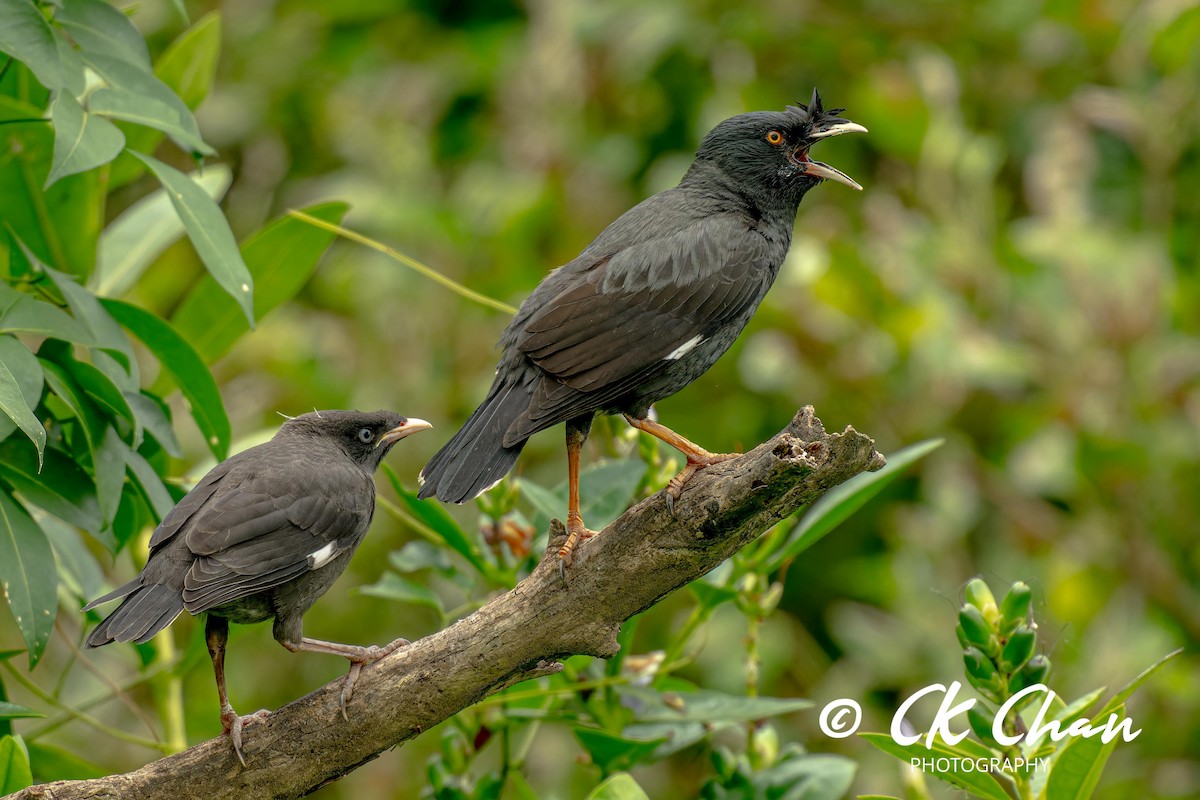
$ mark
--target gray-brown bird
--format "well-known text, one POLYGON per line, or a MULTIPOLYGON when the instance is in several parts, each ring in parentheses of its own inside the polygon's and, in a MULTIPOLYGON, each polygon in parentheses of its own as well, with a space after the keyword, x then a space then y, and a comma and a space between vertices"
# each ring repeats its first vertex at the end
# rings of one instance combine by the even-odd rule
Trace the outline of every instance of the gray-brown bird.
POLYGON ((488 489, 510 470, 530 435, 565 422, 569 489, 566 543, 560 551, 560 568, 569 564, 576 541, 589 535, 579 512, 578 479, 580 450, 596 413, 621 413, 629 424, 670 444, 686 456, 686 467, 669 483, 669 500, 697 470, 735 456, 711 453, 648 417, 650 405, 681 390, 711 367, 736 339, 772 285, 788 251, 799 205, 806 192, 827 179, 861 190, 858 184, 838 170, 810 158, 810 148, 826 138, 867 129, 838 115, 843 109, 825 110, 815 90, 810 105, 789 106, 784 112, 755 112, 721 121, 704 139, 680 185, 648 198, 611 223, 577 258, 550 273, 524 302, 499 341, 504 351, 487 397, 455 435, 424 467, 419 495, 461 504, 488 489))
POLYGON ((83 611, 121 597, 122 604, 96 627, 86 641, 89 648, 116 642, 146 642, 184 612, 206 615, 206 637, 218 688, 223 732, 230 736, 237 758, 245 765, 240 735, 246 718, 238 715, 229 703, 224 674, 224 658, 229 622, 248 624, 274 619, 273 636, 287 650, 320 652, 346 657, 351 665, 340 695, 343 717, 361 668, 408 643, 400 639, 382 647, 349 645, 303 637, 302 617, 342 573, 369 529, 375 505, 374 472, 395 442, 430 426, 426 421, 390 412, 318 411, 288 420, 271 440, 233 456, 217 465, 166 515, 151 537, 149 560, 136 579, 89 603, 83 611))

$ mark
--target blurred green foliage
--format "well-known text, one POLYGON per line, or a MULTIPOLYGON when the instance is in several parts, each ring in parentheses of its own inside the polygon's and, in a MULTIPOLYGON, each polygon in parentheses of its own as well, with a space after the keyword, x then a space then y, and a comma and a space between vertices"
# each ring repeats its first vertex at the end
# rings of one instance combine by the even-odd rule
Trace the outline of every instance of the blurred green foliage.
MULTIPOLYGON (((775 575, 783 594, 757 633, 757 684, 768 697, 861 700, 867 727, 880 729, 912 690, 960 674, 961 653, 949 631, 959 589, 971 576, 1028 581, 1060 691, 1071 697, 1131 676, 1179 645, 1191 651, 1163 667, 1126 707, 1144 733, 1111 752, 1102 797, 1189 797, 1200 794, 1200 558, 1196 520, 1200 518, 1200 273, 1200 9, 1193 3, 876 2, 723 4, 689 0, 581 2, 243 0, 235 4, 184 2, 193 28, 220 32, 216 77, 196 116, 200 133, 232 171, 222 207, 245 251, 249 236, 288 209, 325 201, 350 203, 345 223, 492 297, 517 305, 547 270, 570 259, 620 211, 678 180, 702 134, 723 117, 805 98, 813 86, 871 134, 824 144, 820 156, 865 185, 862 195, 823 185, 804 200, 792 252, 777 285, 733 350, 695 384, 658 406, 663 420, 714 451, 748 447, 779 430, 799 405, 811 402, 831 430, 848 423, 875 436, 884 453, 932 436, 947 439, 914 473, 775 575)), ((238 445, 269 435, 281 413, 328 407, 391 408, 428 419, 447 437, 487 390, 504 315, 466 302, 387 258, 342 242, 288 301, 211 365, 238 445)), ((383 513, 348 575, 305 620, 313 636, 367 642, 425 635, 443 622, 436 608, 346 590, 380 580, 380 563, 419 534, 383 513)), ((337 675, 342 665, 284 654, 263 631, 240 630, 230 671, 270 672, 273 680, 235 686, 234 706, 277 706, 337 675)), ((43 261, 85 275, 102 227, 135 210, 156 184, 124 155, 111 169, 105 205, 54 218, 71 235, 43 261)), ((747 615, 727 602, 698 629, 677 677, 715 691, 744 693, 747 615)), ((139 282, 120 284, 121 299, 181 324, 206 267, 176 233, 139 282)), ((450 764, 436 731, 321 791, 321 796, 405 796, 428 784, 423 763, 450 764)), ((895 794, 904 780, 895 760, 855 738, 835 741, 820 735, 812 712, 774 719, 780 741, 854 758, 856 791, 895 794)), ((596 768, 575 763, 582 746, 563 726, 545 725, 527 747, 523 769, 530 784, 581 797, 597 783, 596 768)), ((110 770, 140 765, 151 751, 104 739, 56 717, 17 723, 44 752, 84 752, 110 770)), ((188 740, 218 732, 204 656, 197 631, 178 624, 188 740)), ((719 767, 689 748, 634 775, 650 797, 696 795, 719 767)), ((186 27, 174 3, 147 1, 133 15, 161 79, 186 27)), ((692 597, 674 596, 643 617, 624 643, 639 656, 662 648, 695 609, 692 597)), ((110 689, 78 668, 52 692, 117 727, 135 726, 129 704, 88 705, 110 689)), ((565 473, 560 436, 547 432, 530 443, 518 467, 519 479, 554 487, 565 473)), ((130 706, 158 707, 167 685, 139 677, 132 651, 98 654, 101 670, 130 685, 130 706)), ((35 677, 66 675, 82 621, 65 613, 35 677)), ((174 474, 200 475, 213 462, 200 430, 179 424, 174 474)), ((408 490, 438 436, 399 450, 389 461, 408 490)), ((627 453, 618 424, 596 429, 589 458, 627 453)), ((469 507, 450 511, 470 533, 496 522, 469 507)), ((21 633, 0 614, 0 648, 22 646, 21 633)), ((416 584, 454 599, 435 567, 416 584)), ((0 91, 38 84, 9 68, 0 91)), ((183 166, 186 156, 164 143, 156 155, 183 166)), ((122 554, 111 580, 127 577, 136 567, 122 554)), ((478 763, 495 765, 497 747, 484 744, 478 763)), ((486 707, 458 722, 478 731, 486 707)), ((19 706, 37 698, 10 684, 19 706)), ((146 153, 163 137, 141 132, 146 153)), ((176 394, 172 418, 187 416, 176 394)))

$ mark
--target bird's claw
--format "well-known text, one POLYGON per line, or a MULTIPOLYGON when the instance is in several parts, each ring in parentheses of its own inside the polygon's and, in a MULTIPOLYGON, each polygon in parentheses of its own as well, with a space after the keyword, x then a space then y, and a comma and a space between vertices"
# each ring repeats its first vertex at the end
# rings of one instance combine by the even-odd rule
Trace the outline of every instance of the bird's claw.
POLYGON ((222 733, 229 736, 236 756, 244 768, 247 764, 242 747, 242 729, 247 722, 259 719, 265 719, 270 713, 267 709, 262 709, 250 715, 240 716, 230 707, 226 707, 221 711, 222 733))
POLYGON ((361 657, 350 658, 350 668, 344 680, 339 697, 340 712, 344 721, 348 722, 347 706, 353 695, 354 690, 362 669, 364 665, 372 663, 387 656, 410 643, 401 637, 383 646, 370 645, 364 648, 361 657))

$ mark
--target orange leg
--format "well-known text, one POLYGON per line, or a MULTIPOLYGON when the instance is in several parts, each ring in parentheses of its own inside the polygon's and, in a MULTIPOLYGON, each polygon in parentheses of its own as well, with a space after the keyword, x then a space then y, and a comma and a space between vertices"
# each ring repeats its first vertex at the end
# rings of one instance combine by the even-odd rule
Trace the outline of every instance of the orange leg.
POLYGON ((568 422, 566 433, 566 439, 568 462, 568 492, 567 539, 559 551, 559 570, 562 581, 566 586, 566 570, 572 563, 574 550, 578 543, 592 536, 594 532, 585 527, 580 511, 579 488, 579 471, 581 450, 587 436, 587 431, 568 422))
POLYGON ((700 469, 725 461, 737 458, 739 454, 716 454, 710 452, 663 425, 648 418, 637 419, 626 413, 624 416, 629 425, 655 437, 671 446, 686 456, 686 467, 669 481, 667 487, 667 500, 669 508, 673 506, 673 502, 679 498, 683 486, 700 469))

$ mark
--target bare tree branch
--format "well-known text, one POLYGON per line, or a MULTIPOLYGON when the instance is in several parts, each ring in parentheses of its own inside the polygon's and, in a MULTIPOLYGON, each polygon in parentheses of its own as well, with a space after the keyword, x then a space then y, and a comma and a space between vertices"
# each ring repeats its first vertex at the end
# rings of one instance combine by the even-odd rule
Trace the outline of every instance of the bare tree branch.
POLYGON ((671 512, 661 493, 638 504, 576 551, 567 590, 560 582, 554 553, 563 528, 555 521, 549 548, 534 572, 513 589, 447 629, 413 643, 364 670, 349 708, 349 722, 343 721, 338 707, 339 679, 245 727, 244 744, 248 766, 242 769, 226 739, 216 738, 128 773, 93 780, 42 784, 15 794, 12 798, 177 800, 187 797, 224 798, 299 797, 351 771, 489 695, 517 681, 552 674, 562 669, 557 660, 576 653, 608 658, 617 652, 620 624, 673 591, 706 573, 780 520, 857 473, 880 468, 885 463, 871 439, 848 428, 843 433, 827 434, 810 407, 805 407, 784 431, 740 458, 705 469, 687 484, 671 512))

